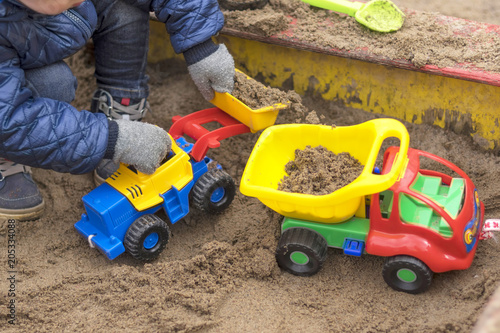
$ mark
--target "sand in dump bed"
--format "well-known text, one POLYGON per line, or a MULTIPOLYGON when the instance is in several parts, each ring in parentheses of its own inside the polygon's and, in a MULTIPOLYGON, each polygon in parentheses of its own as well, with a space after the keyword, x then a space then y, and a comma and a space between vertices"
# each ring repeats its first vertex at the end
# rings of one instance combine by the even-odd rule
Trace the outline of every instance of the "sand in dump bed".
POLYGON ((292 160, 285 165, 285 170, 286 174, 281 180, 278 185, 278 190, 295 193, 319 195, 324 195, 332 193, 337 190, 350 184, 361 174, 363 167, 349 152, 342 152, 337 155, 320 145, 315 147, 307 146, 303 149, 296 149, 292 160))
POLYGON ((296 94, 292 91, 288 93, 279 89, 268 87, 243 73, 239 71, 236 71, 234 88, 231 94, 253 110, 260 109, 278 103, 286 103, 292 100, 296 100, 301 97, 295 97, 296 94))
MULTIPOLYGON (((383 258, 366 255, 361 257, 344 256, 337 249, 329 249, 327 261, 316 276, 301 278, 280 271, 275 263, 274 252, 279 235, 280 216, 268 209, 256 199, 247 197, 238 192, 227 212, 214 216, 204 215, 194 210, 184 219, 172 226, 172 239, 157 261, 145 265, 125 255, 111 261, 89 245, 72 227, 84 211, 81 197, 93 189, 92 174, 73 176, 35 168, 34 175, 47 203, 47 214, 39 221, 16 224, 16 312, 17 326, 7 324, 8 283, 7 278, 7 223, 0 224, 0 250, 3 255, 4 265, 0 293, 0 331, 5 332, 207 332, 320 332, 470 332, 484 306, 498 285, 500 277, 500 243, 491 240, 480 242, 475 260, 468 270, 436 274, 429 292, 416 296, 395 292, 386 285, 381 276, 383 258)), ((485 205, 487 218, 500 218, 500 158, 477 147, 470 138, 430 126, 406 124, 410 134, 412 147, 428 151, 454 162, 472 178, 485 205)), ((166 73, 159 65, 151 68, 151 106, 154 111, 145 120, 169 129, 173 115, 183 115, 212 106, 203 100, 186 73, 166 73)), ((277 123, 312 122, 339 126, 356 124, 377 116, 365 112, 345 108, 337 104, 297 95, 291 109, 280 113, 277 123)), ((246 161, 259 135, 249 133, 223 141, 220 148, 209 151, 209 155, 221 164, 238 183, 246 161)), ((70 60, 80 84, 75 105, 86 109, 94 87, 92 61, 80 54, 70 60)), ((469 6, 469 1, 452 1, 454 7, 459 3, 469 6)))

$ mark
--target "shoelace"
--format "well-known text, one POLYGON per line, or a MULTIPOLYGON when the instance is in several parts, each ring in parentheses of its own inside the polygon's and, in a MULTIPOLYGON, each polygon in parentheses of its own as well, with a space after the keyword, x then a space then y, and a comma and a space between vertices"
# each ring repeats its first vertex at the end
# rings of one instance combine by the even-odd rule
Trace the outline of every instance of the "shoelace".
POLYGON ((93 97, 93 99, 98 101, 98 109, 112 119, 141 120, 145 116, 148 111, 151 111, 149 104, 146 99, 142 99, 139 103, 127 106, 117 102, 113 99, 111 95, 107 91, 101 90, 99 97, 93 97))
POLYGON ((31 167, 27 166, 10 161, 3 158, 0 158, 0 180, 2 180, 6 177, 19 173, 31 173, 31 167))

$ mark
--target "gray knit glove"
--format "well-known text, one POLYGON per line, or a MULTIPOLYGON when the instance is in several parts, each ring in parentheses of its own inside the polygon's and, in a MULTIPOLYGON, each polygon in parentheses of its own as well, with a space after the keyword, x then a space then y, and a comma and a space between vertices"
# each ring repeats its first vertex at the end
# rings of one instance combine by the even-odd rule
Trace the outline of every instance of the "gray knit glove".
POLYGON ((218 92, 232 92, 234 85, 235 66, 233 58, 224 44, 220 44, 215 52, 211 54, 207 57, 193 64, 188 66, 188 70, 194 82, 204 98, 208 101, 212 100, 214 97, 214 90, 218 92))
POLYGON ((119 119, 115 120, 118 125, 118 135, 114 149, 113 162, 117 163, 121 162, 126 164, 133 165, 138 171, 148 174, 153 174, 171 148, 171 141, 166 131, 159 127, 148 123, 119 119))

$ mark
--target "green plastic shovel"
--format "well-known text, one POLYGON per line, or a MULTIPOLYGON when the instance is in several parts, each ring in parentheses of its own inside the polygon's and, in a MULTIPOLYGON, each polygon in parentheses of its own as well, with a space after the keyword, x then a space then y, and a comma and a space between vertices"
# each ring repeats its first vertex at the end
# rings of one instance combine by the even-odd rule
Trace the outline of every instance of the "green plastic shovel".
POLYGON ((358 2, 353 2, 345 0, 301 0, 304 2, 308 3, 313 6, 322 8, 349 15, 353 17, 361 24, 372 30, 382 32, 390 32, 399 30, 404 22, 405 16, 403 12, 397 8, 395 4, 388 0, 372 0, 366 3, 358 2))

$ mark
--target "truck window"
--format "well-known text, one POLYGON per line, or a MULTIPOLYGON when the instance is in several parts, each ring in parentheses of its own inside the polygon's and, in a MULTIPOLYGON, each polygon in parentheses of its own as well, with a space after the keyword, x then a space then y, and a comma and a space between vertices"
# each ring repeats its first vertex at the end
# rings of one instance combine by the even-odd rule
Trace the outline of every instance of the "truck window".
POLYGON ((382 192, 379 195, 379 204, 382 218, 388 219, 392 211, 393 198, 394 194, 391 190, 387 190, 382 192))

